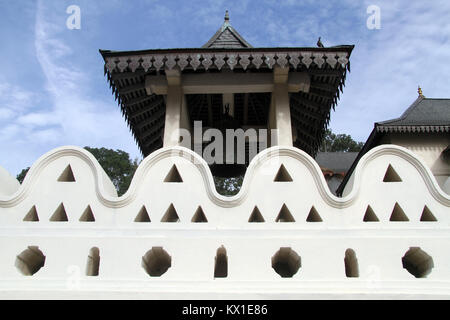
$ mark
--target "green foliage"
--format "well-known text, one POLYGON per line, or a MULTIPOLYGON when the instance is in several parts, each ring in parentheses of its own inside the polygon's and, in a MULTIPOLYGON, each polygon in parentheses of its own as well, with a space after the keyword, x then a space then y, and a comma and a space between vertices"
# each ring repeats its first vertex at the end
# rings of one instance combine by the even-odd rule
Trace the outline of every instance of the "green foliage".
POLYGON ((30 167, 25 168, 27 169, 22 169, 22 170, 16 177, 17 180, 21 183, 22 183, 26 175, 30 168, 30 167))
MULTIPOLYGON (((320 151, 336 152, 340 151, 347 152, 359 152, 365 144, 362 142, 357 142, 352 139, 350 135, 344 134, 335 134, 330 130, 326 130, 326 132, 321 146, 320 151)), ((242 185, 243 180, 243 176, 236 177, 228 178, 214 177, 216 189, 219 194, 227 196, 232 196, 238 193, 242 185)))
POLYGON ((138 166, 138 160, 136 159, 132 161, 129 156, 127 152, 120 150, 115 150, 103 148, 97 148, 85 147, 85 149, 91 153, 97 160, 102 167, 108 175, 115 186, 117 190, 119 196, 126 192, 130 184, 134 174, 138 166))
MULTIPOLYGON (((138 159, 131 160, 127 152, 120 150, 115 150, 103 148, 97 148, 85 147, 97 160, 111 179, 117 190, 119 196, 126 192, 130 184, 134 174, 138 166, 138 159)), ((331 130, 327 130, 319 151, 335 152, 339 151, 350 152, 356 152, 360 151, 364 144, 363 142, 357 142, 352 139, 350 135, 342 134, 334 134, 331 130)), ((241 176, 228 178, 214 177, 214 180, 217 192, 222 195, 229 196, 235 195, 240 191, 244 176, 241 176)), ((22 183, 29 169, 29 167, 20 172, 16 177, 19 182, 22 183)))
MULTIPOLYGON (((138 160, 136 159, 132 161, 129 157, 128 153, 121 150, 115 150, 103 148, 97 148, 85 147, 85 149, 91 153, 97 160, 110 178, 117 190, 119 196, 126 192, 130 184, 134 174, 138 166, 138 160)), ((21 184, 30 168, 29 167, 23 170, 15 177, 21 184)))
POLYGON ((324 152, 359 152, 365 144, 362 142, 358 142, 354 141, 350 135, 344 134, 334 134, 331 130, 327 129, 319 151, 324 152))
POLYGON ((238 193, 241 187, 243 180, 244 176, 242 175, 240 176, 228 178, 218 177, 214 177, 214 180, 217 192, 222 195, 227 196, 232 196, 238 193))

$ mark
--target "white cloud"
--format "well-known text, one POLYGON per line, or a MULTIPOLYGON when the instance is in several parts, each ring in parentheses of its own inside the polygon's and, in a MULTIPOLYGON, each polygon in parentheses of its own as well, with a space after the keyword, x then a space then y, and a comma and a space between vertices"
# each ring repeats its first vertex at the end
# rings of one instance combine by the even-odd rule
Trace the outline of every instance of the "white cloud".
MULTIPOLYGON (((26 120, 37 123, 56 124, 61 125, 61 131, 56 133, 60 135, 59 142, 66 144, 75 144, 83 146, 90 144, 100 145, 106 142, 119 147, 120 142, 130 141, 130 134, 127 130, 123 120, 117 107, 109 103, 87 96, 88 89, 86 85, 89 81, 90 75, 87 70, 82 70, 71 65, 71 57, 75 54, 79 55, 80 51, 75 52, 64 40, 62 33, 67 32, 64 25, 57 26, 48 20, 47 9, 42 1, 40 0, 36 17, 36 33, 35 42, 37 58, 47 79, 46 87, 52 95, 53 104, 51 113, 33 114, 26 120)), ((40 133, 46 136, 54 131, 40 133)))
MULTIPOLYGON (((125 5, 121 2, 109 3, 110 13, 120 11, 124 16, 122 30, 129 26, 137 46, 147 43, 174 43, 173 48, 184 41, 201 45, 218 29, 222 22, 225 9, 230 10, 231 23, 253 46, 314 46, 319 35, 326 46, 341 44, 356 44, 351 60, 352 71, 348 76, 343 96, 331 118, 331 127, 335 132, 351 134, 357 140, 365 140, 376 122, 399 116, 416 98, 417 85, 421 85, 427 97, 448 97, 450 37, 450 2, 443 0, 430 2, 392 1, 298 1, 290 0, 278 2, 270 0, 259 2, 218 0, 192 4, 179 4, 152 1, 149 7, 162 29, 139 31, 136 25, 142 26, 142 22, 131 21, 132 17, 142 7, 125 5), (367 5, 378 4, 381 9, 381 30, 366 29, 367 5), (205 33, 207 38, 199 38, 197 31, 205 33), (180 39, 180 31, 186 38, 180 39), (186 31, 187 26, 195 29, 186 31)), ((41 155, 54 147, 67 144, 101 146, 126 150, 134 157, 138 152, 119 110, 112 100, 101 95, 92 96, 90 84, 93 74, 82 60, 84 43, 73 44, 68 41, 65 26, 65 10, 54 10, 60 2, 38 1, 35 26, 35 47, 37 60, 45 77, 44 83, 37 83, 34 91, 0 78, 0 141, 9 154, 0 157, 0 163, 14 174, 41 155), (77 64, 71 63, 76 58, 77 64)), ((82 5, 82 15, 94 19, 96 12, 102 12, 104 5, 91 2, 82 5)), ((96 29, 85 31, 100 37, 110 29, 96 29)), ((86 19, 80 32, 89 25, 86 19)))
POLYGON ((52 112, 46 113, 42 112, 38 113, 35 113, 31 112, 17 118, 16 121, 19 124, 26 126, 34 127, 37 126, 41 126, 58 125, 60 120, 57 115, 52 112))
POLYGON ((23 168, 32 164, 38 157, 56 147, 63 145, 70 145, 102 147, 127 150, 132 157, 139 157, 139 152, 132 139, 117 105, 110 102, 89 96, 89 80, 92 76, 89 71, 73 66, 70 59, 76 55, 80 58, 83 48, 78 47, 76 52, 72 46, 64 37, 65 23, 61 23, 61 17, 52 13, 52 4, 39 0, 37 7, 35 26, 35 44, 36 56, 45 77, 44 90, 41 94, 46 95, 49 105, 35 108, 33 99, 38 94, 26 91, 22 88, 5 83, 0 86, 0 120, 5 119, 5 125, 0 128, 0 140, 4 148, 9 152, 7 157, 1 156, 0 163, 14 175, 23 168))
MULTIPOLYGON (((331 117, 331 126, 335 131, 351 133, 354 137, 364 141, 373 127, 374 122, 386 120, 400 116, 417 97, 417 86, 421 85, 426 96, 441 98, 449 98, 448 87, 450 67, 446 62, 449 58, 450 44, 448 37, 442 36, 449 33, 450 24, 446 21, 450 15, 450 3, 441 1, 440 3, 412 2, 384 2, 380 5, 381 13, 381 30, 364 30, 361 40, 357 43, 351 59, 352 68, 344 94, 336 110, 331 117)), ((372 1, 366 1, 368 6, 372 1)))
POLYGON ((33 102, 33 99, 37 99, 35 94, 20 87, 9 83, 3 79, 0 83, 0 120, 6 120, 10 119, 19 114, 23 112, 31 106, 33 102))

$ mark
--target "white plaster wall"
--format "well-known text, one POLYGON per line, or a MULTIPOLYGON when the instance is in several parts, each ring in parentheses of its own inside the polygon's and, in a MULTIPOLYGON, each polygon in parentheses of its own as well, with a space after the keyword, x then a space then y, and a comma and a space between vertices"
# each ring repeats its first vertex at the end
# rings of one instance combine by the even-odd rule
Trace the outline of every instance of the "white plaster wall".
POLYGON ((16 192, 19 189, 20 185, 19 181, 18 181, 8 172, 3 168, 0 165, 0 182, 1 180, 0 187, 0 194, 5 196, 9 196, 16 192))
POLYGON ((390 143, 402 146, 410 150, 420 158, 431 170, 441 188, 448 194, 450 194, 450 190, 446 183, 450 176, 450 162, 443 160, 442 153, 450 144, 450 135, 446 133, 439 134, 435 133, 431 134, 419 134, 415 133, 409 134, 401 133, 403 134, 396 134, 390 133, 387 139, 391 142, 390 143))
POLYGON ((63 147, 52 151, 41 157, 30 170, 22 186, 13 195, 0 194, 0 298, 201 298, 205 299, 238 298, 268 298, 277 299, 300 298, 450 298, 450 197, 441 190, 428 167, 410 151, 399 146, 385 145, 373 149, 362 158, 352 176, 352 187, 344 198, 338 198, 331 194, 318 165, 305 153, 296 148, 274 147, 259 154, 249 165, 240 194, 230 198, 217 195, 208 166, 198 155, 182 147, 167 148, 156 151, 141 163, 127 193, 121 197, 116 196, 96 160, 85 150, 74 147, 63 147), (433 258, 434 268, 427 278, 415 278, 402 267, 402 257, 410 247, 418 246, 433 258), (271 267, 271 258, 281 247, 291 247, 301 258, 301 269, 291 278, 281 278, 271 267), (160 277, 150 277, 141 266, 142 256, 154 246, 162 246, 171 256, 171 268, 160 277), (45 266, 33 276, 23 276, 14 265, 16 256, 30 245, 39 246, 46 257, 45 266), (214 261, 217 249, 222 245, 227 249, 228 278, 214 279, 214 261), (345 278, 344 253, 349 247, 355 251, 359 266, 360 278, 345 278), (98 277, 87 277, 85 271, 89 249, 95 246, 100 249, 100 271, 98 277), (50 222, 49 218, 60 203, 64 204, 69 222, 50 222), (388 221, 395 203, 401 206, 410 221, 402 222, 388 221), (287 206, 296 221, 288 223, 274 222, 283 204, 287 206), (170 204, 174 205, 180 219, 177 223, 160 222, 170 204), (273 182, 281 163, 293 178, 293 182, 273 182), (168 183, 163 181, 175 163, 184 182, 168 183), (403 182, 382 182, 388 165, 393 166, 403 182), (59 175, 70 163, 76 182, 57 182, 59 175), (208 220, 208 223, 192 223, 191 218, 200 204, 208 220), (144 204, 152 222, 138 224, 134 219, 144 204), (248 219, 256 204, 264 218, 265 223, 249 223, 248 219), (380 222, 364 222, 363 218, 368 204, 372 207, 380 222), (22 219, 35 204, 40 222, 26 222, 22 219), (420 217, 425 204, 432 212, 438 221, 422 222, 420 217), (96 222, 80 222, 79 218, 89 204, 96 222), (306 218, 312 206, 319 212, 323 222, 307 222, 306 218))
POLYGON ((404 134, 390 134, 389 138, 392 144, 396 144, 409 149, 419 156, 427 164, 434 174, 450 174, 450 166, 444 162, 441 156, 442 151, 446 149, 450 143, 450 135, 445 133, 439 134, 434 133, 432 134, 404 134))

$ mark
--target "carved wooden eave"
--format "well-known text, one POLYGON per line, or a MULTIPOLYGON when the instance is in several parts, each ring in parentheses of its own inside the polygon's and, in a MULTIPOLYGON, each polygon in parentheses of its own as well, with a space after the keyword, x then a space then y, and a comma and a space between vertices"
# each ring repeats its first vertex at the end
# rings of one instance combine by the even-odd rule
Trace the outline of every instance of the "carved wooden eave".
MULTIPOLYGON (((240 74, 245 73, 260 73, 271 72, 275 66, 288 67, 291 73, 307 73, 310 79, 308 92, 290 92, 290 99, 292 124, 295 137, 294 145, 313 156, 317 152, 330 119, 330 110, 335 107, 345 84, 346 73, 350 70, 350 57, 354 45, 322 48, 301 47, 293 48, 212 48, 162 49, 134 51, 119 51, 99 50, 105 62, 104 69, 113 93, 140 149, 145 156, 162 147, 165 118, 165 104, 164 95, 149 94, 145 87, 147 76, 165 75, 165 70, 179 69, 183 74, 195 74, 232 72, 240 74)), ((207 99, 200 96, 193 103, 207 104, 207 99)), ((253 109, 261 97, 249 98, 253 109)), ((256 107, 255 117, 267 112, 256 107)))
POLYGON ((407 126, 376 126, 377 132, 384 133, 440 133, 446 133, 450 132, 450 125, 411 125, 407 126))
POLYGON ((275 66, 296 68, 301 67, 308 69, 312 66, 323 68, 328 66, 332 69, 336 69, 336 67, 349 68, 349 57, 354 46, 337 46, 339 47, 321 48, 260 48, 249 50, 248 48, 228 50, 210 48, 202 49, 181 49, 130 51, 117 52, 105 50, 99 50, 105 61, 106 70, 110 73, 119 72, 134 72, 140 68, 146 72, 150 70, 157 71, 178 67, 182 71, 186 69, 193 70, 206 70, 213 69, 220 70, 226 65, 231 71, 237 67, 246 70, 250 65, 258 70, 262 67, 271 69, 275 66))

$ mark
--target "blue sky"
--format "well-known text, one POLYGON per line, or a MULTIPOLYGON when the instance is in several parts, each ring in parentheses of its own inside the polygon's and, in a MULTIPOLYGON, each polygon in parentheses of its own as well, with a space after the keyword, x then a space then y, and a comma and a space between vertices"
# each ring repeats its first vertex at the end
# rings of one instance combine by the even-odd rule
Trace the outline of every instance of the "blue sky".
POLYGON ((12 1, 0 0, 0 139, 0 164, 15 176, 23 168, 31 166, 37 158, 54 148, 64 145, 103 147, 126 150, 134 158, 141 157, 103 75, 103 61, 97 49, 128 50, 160 48, 198 47, 205 43, 222 24, 225 10, 230 10, 231 25, 253 46, 314 46, 319 35, 325 45, 356 44, 351 60, 351 72, 335 112, 332 112, 330 126, 334 132, 350 134, 356 140, 365 141, 373 127, 374 122, 397 117, 417 98, 417 85, 422 85, 425 97, 450 98, 450 1, 364 1, 346 0, 230 1, 88 0, 80 1, 70 0, 12 1), (378 5, 381 10, 381 30, 369 30, 366 26, 368 5, 378 5), (81 29, 68 30, 66 8, 71 5, 78 5, 81 10, 81 29))

